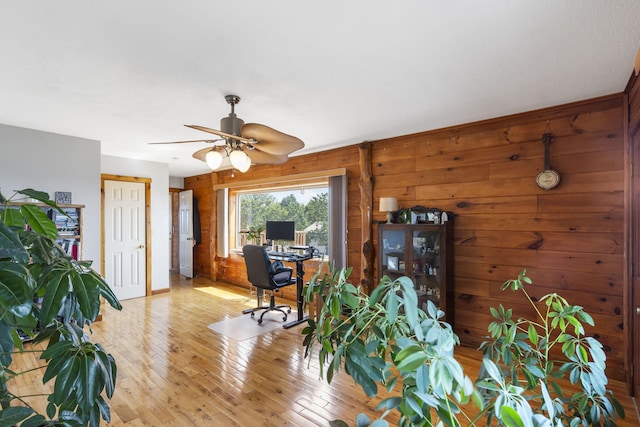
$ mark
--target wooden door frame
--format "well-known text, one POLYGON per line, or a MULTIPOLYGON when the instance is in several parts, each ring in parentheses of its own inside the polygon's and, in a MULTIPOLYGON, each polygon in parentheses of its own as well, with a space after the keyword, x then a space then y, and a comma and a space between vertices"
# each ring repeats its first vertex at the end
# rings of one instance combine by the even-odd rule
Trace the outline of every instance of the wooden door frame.
POLYGON ((126 182, 143 183, 145 187, 145 256, 146 260, 145 271, 145 296, 152 295, 151 280, 151 232, 151 212, 150 203, 151 195, 150 190, 151 178, 144 178, 119 175, 101 174, 101 229, 100 233, 101 247, 101 251, 100 270, 103 277, 105 277, 105 226, 104 219, 105 197, 104 181, 119 181, 126 182))

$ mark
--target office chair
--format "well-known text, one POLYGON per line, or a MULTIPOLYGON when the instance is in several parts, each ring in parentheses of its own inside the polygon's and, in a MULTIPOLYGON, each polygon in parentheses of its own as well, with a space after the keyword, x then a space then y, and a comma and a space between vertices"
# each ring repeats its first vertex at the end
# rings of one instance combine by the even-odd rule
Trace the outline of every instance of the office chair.
POLYGON ((254 308, 242 311, 244 314, 251 313, 251 318, 255 317, 255 312, 264 310, 259 319, 257 324, 261 324, 265 314, 270 311, 280 311, 284 316, 282 321, 287 321, 287 313, 291 313, 291 307, 288 305, 276 305, 275 300, 274 291, 286 286, 296 284, 296 279, 293 275, 293 268, 282 266, 274 267, 269 258, 266 246, 250 245, 246 245, 242 248, 249 282, 258 289, 258 306, 254 308), (262 300, 261 295, 266 291, 271 291, 269 306, 262 305, 262 300), (283 308, 287 308, 286 312, 283 308))

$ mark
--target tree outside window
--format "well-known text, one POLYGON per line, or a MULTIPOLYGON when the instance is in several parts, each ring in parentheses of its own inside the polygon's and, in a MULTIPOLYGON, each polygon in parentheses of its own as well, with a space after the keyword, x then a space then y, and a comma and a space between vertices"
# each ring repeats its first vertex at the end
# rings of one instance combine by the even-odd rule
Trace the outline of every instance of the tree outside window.
POLYGON ((328 186, 320 187, 291 187, 286 189, 255 192, 244 192, 238 194, 238 219, 239 229, 236 241, 241 243, 246 242, 246 234, 250 228, 265 227, 267 221, 295 221, 296 227, 296 232, 305 232, 305 245, 317 247, 322 253, 327 253, 329 212, 328 201, 328 186))

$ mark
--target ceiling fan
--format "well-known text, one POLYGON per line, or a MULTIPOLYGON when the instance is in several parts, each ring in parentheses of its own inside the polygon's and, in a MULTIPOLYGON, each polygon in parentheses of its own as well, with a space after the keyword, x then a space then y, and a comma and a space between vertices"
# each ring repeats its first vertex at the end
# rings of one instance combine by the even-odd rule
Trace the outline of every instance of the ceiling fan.
POLYGON ((199 142, 210 143, 214 145, 197 151, 192 156, 197 159, 206 162, 211 169, 215 170, 230 166, 234 169, 244 173, 250 168, 251 164, 280 164, 286 162, 289 154, 304 147, 304 143, 298 138, 281 132, 264 125, 253 123, 246 123, 235 114, 235 105, 240 102, 240 97, 236 95, 226 95, 225 99, 231 106, 231 112, 227 117, 223 117, 220 122, 220 130, 211 129, 207 127, 195 125, 184 125, 191 128, 213 134, 221 137, 214 139, 202 139, 182 141, 149 143, 153 144, 169 144, 199 142))

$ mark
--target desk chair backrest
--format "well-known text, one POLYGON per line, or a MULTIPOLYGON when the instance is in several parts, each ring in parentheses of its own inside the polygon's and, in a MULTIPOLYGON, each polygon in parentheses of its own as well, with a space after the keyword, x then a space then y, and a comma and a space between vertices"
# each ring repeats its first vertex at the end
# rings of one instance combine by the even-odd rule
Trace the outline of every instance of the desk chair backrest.
POLYGON ((251 245, 245 245, 243 248, 243 252, 247 273, 247 277, 250 283, 257 287, 265 289, 270 289, 276 287, 272 285, 272 279, 274 271, 265 246, 251 245))

